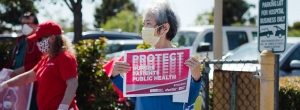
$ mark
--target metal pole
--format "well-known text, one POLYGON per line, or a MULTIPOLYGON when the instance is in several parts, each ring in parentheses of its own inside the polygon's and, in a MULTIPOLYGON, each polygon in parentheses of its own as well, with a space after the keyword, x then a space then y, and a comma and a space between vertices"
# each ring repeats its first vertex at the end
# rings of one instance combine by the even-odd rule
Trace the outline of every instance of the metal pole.
POLYGON ((139 19, 139 11, 138 13, 139 9, 139 0, 137 0, 136 10, 135 14, 136 20, 136 27, 135 25, 136 29, 135 28, 136 33, 140 33, 139 30, 139 22, 141 22, 139 19))
POLYGON ((223 21, 222 23, 223 18, 222 14, 223 8, 223 0, 215 0, 214 13, 214 26, 213 43, 213 56, 214 58, 212 59, 221 59, 223 54, 223 47, 222 49, 223 45, 222 29, 223 21))
POLYGON ((275 62, 274 67, 275 65, 274 70, 274 110, 279 110, 279 56, 277 53, 275 56, 275 62))
POLYGON ((231 90, 232 88, 231 93, 231 103, 230 110, 235 110, 236 97, 235 93, 236 95, 236 81, 237 83, 236 79, 237 81, 236 74, 237 73, 233 73, 232 78, 232 84, 231 88, 232 86, 231 90))
POLYGON ((202 110, 209 110, 209 75, 208 75, 210 71, 210 68, 208 63, 206 62, 204 63, 205 67, 205 68, 202 74, 202 83, 201 87, 202 93, 202 104, 201 106, 202 110))

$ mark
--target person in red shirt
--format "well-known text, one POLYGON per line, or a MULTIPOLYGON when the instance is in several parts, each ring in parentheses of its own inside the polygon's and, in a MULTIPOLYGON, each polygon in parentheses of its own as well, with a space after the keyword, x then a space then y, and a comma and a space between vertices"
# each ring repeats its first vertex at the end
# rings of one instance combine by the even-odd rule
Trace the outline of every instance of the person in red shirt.
POLYGON ((70 41, 68 41, 66 37, 62 36, 62 31, 60 26, 56 23, 52 21, 47 21, 40 24, 37 29, 35 35, 31 39, 38 39, 38 48, 44 55, 42 58, 34 68, 26 72, 4 82, 0 84, 0 91, 9 87, 24 85, 25 84, 36 81, 38 82, 37 101, 38 109, 43 110, 78 110, 76 103, 75 96, 76 90, 78 86, 77 63, 75 56, 75 52, 70 41))
MULTIPOLYGON (((13 51, 12 58, 5 64, 3 68, 9 68, 14 70, 10 76, 11 77, 13 77, 32 69, 39 61, 42 57, 43 54, 39 51, 37 46, 36 43, 37 41, 33 39, 29 39, 32 38, 28 36, 35 36, 35 31, 38 26, 39 22, 35 14, 31 12, 27 12, 25 13, 24 13, 20 20, 21 20, 22 28, 22 35, 18 37, 17 36, 17 41, 16 46, 15 46, 13 51)), ((30 91, 31 85, 25 85, 23 86, 19 86, 19 90, 23 90, 21 91, 25 93, 21 97, 19 96, 21 102, 23 102, 28 101, 25 99, 28 99, 30 95, 30 91)), ((37 109, 36 98, 37 88, 37 84, 35 81, 34 86, 32 92, 30 106, 30 110, 39 110, 37 109)))

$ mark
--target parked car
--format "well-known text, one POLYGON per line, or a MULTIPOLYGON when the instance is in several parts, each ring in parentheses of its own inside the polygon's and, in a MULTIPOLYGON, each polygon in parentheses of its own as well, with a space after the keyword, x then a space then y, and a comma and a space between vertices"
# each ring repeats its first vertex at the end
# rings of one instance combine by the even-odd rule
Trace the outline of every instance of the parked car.
MULTIPOLYGON (((194 27, 187 27, 179 29, 178 33, 172 41, 172 44, 176 45, 179 47, 187 47, 191 46, 192 48, 192 55, 201 57, 202 58, 206 57, 206 56, 208 52, 208 56, 210 59, 214 59, 213 56, 213 35, 214 27, 212 26, 198 26, 194 27)), ((223 44, 223 55, 239 46, 243 44, 254 40, 257 36, 257 27, 243 26, 225 26, 221 29, 223 29, 223 34, 222 38, 223 44)))
POLYGON ((282 53, 282 57, 278 60, 280 61, 279 68, 279 75, 284 76, 300 76, 300 42, 298 42, 298 43, 294 45, 283 54, 282 53))
POLYGON ((0 42, 5 42, 10 41, 15 42, 17 38, 17 35, 7 34, 0 34, 0 42))
MULTIPOLYGON (((120 40, 137 39, 142 39, 138 33, 126 32, 110 31, 87 31, 82 33, 82 39, 98 39, 100 37, 105 37, 110 40, 120 40)), ((66 36, 72 41, 74 40, 74 34, 73 32, 69 32, 64 34, 66 36)))
POLYGON ((68 32, 64 33, 64 35, 65 36, 71 41, 75 40, 74 39, 74 32, 68 32))
MULTIPOLYGON (((279 76, 300 76, 300 37, 287 37, 286 46, 286 51, 282 53, 278 53, 280 57, 279 62, 279 76)), ((258 50, 258 42, 256 39, 255 41, 245 44, 230 52, 223 56, 224 61, 225 60, 260 60, 260 54, 258 50)), ((260 70, 260 64, 253 64, 247 63, 249 64, 223 64, 222 66, 222 70, 241 71, 253 71, 260 70)))
POLYGON ((108 49, 106 57, 108 58, 112 58, 122 56, 124 51, 129 51, 136 50, 136 48, 139 44, 143 44, 143 40, 139 39, 135 39, 131 40, 108 40, 107 43, 107 51, 108 49))

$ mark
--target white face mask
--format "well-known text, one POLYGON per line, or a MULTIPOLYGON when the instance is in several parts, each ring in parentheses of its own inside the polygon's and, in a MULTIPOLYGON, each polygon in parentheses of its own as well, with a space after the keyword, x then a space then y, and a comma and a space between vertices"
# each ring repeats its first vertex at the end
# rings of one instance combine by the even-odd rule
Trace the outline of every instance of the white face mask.
POLYGON ((51 37, 47 38, 46 39, 41 41, 37 43, 38 49, 43 53, 48 53, 50 49, 49 42, 49 38, 51 37))
POLYGON ((34 30, 30 27, 28 26, 30 25, 24 24, 22 28, 22 33, 27 36, 28 35, 30 35, 33 31, 34 30))
MULTIPOLYGON (((154 36, 155 30, 157 28, 151 28, 143 27, 142 30, 142 38, 145 42, 149 44, 153 47, 156 45, 159 40, 161 36, 162 36, 164 35, 158 36, 154 36)), ((158 28, 161 26, 157 27, 158 28)))

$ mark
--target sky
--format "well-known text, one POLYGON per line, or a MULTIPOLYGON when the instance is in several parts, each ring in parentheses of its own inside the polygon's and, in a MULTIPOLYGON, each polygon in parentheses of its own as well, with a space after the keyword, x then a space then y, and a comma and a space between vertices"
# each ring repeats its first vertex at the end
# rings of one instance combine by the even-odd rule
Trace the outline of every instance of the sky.
MULTIPOLYGON (((180 19, 181 27, 193 26, 195 22, 197 15, 198 15, 207 11, 211 11, 214 6, 214 0, 170 0, 172 8, 176 11, 180 19)), ((53 20, 58 22, 59 17, 67 20, 68 24, 72 25, 73 17, 72 13, 71 12, 65 4, 59 5, 54 5, 48 2, 40 3, 46 7, 44 9, 40 9, 38 14, 37 15, 40 22, 43 22, 47 20, 53 20)), ((88 28, 93 29, 94 18, 95 8, 96 6, 100 6, 102 1, 100 0, 96 0, 92 3, 87 1, 91 0, 83 0, 82 8, 83 18, 83 23, 88 25, 88 28)), ((300 11, 299 3, 300 5, 300 0, 288 0, 288 14, 288 25, 292 25, 295 21, 300 21, 300 11)), ((136 5, 138 9, 138 12, 141 13, 146 4, 152 1, 153 0, 132 0, 136 5)), ((258 15, 258 4, 259 0, 245 0, 249 3, 256 5, 256 7, 255 8, 251 8, 250 11, 251 15, 258 15)))

